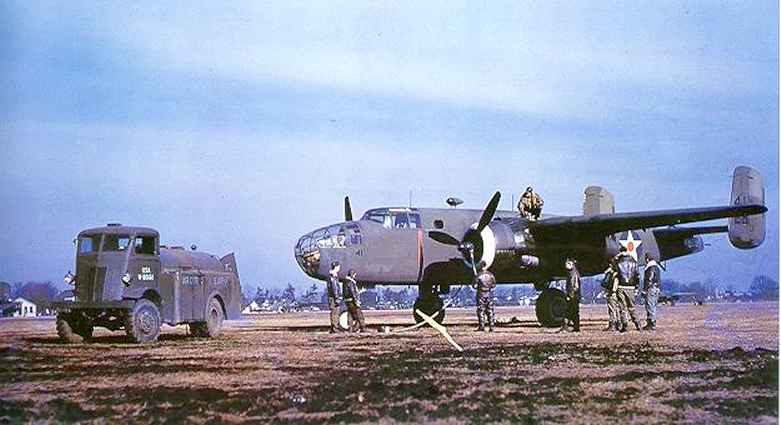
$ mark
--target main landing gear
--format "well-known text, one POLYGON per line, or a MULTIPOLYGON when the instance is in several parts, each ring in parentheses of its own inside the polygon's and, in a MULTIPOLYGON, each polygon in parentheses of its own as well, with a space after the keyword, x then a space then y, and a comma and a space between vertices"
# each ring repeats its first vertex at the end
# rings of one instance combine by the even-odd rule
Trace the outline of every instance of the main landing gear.
POLYGON ((544 288, 537 299, 535 306, 535 310, 537 318, 540 324, 545 327, 560 327, 564 322, 566 315, 567 307, 565 294, 561 290, 553 288, 544 288))

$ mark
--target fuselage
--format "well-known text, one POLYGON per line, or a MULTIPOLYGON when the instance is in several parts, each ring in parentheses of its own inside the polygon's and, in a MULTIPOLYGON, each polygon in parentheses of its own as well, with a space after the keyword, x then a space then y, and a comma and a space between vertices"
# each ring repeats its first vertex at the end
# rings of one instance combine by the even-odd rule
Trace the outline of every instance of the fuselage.
POLYGON ((513 211, 497 211, 489 225, 479 234, 473 230, 483 211, 474 209, 399 208, 378 208, 367 211, 360 220, 339 223, 316 230, 300 238, 295 248, 296 260, 304 272, 315 279, 326 280, 331 262, 340 261, 342 273, 355 269, 361 282, 368 284, 395 284, 408 285, 425 283, 447 285, 471 283, 474 262, 485 261, 500 283, 530 283, 545 282, 565 277, 564 258, 571 257, 577 259, 579 269, 584 276, 599 274, 606 268, 608 262, 623 244, 642 263, 642 252, 650 252, 663 260, 702 250, 702 241, 696 236, 675 242, 675 247, 660 247, 652 231, 635 230, 612 235, 586 235, 565 243, 537 238, 529 229, 530 223, 513 211), (457 247, 444 244, 429 237, 429 231, 443 232, 474 243, 474 260, 457 247))

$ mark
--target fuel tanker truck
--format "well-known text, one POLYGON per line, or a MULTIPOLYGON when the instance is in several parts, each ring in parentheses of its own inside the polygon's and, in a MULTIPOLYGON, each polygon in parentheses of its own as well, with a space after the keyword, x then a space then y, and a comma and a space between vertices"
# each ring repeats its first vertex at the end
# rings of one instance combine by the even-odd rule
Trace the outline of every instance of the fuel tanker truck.
POLYGON ((137 343, 154 342, 158 338, 162 323, 171 325, 188 324, 190 335, 211 338, 219 336, 224 319, 240 318, 241 288, 233 252, 221 258, 206 253, 175 246, 169 247, 159 245, 159 233, 152 228, 123 226, 119 224, 109 224, 104 227, 88 229, 79 233, 76 241, 76 258, 75 275, 69 271, 64 279, 67 284, 74 285, 75 300, 55 303, 57 311, 56 329, 61 339, 67 343, 89 340, 96 325, 114 331, 124 329, 129 339, 137 343))

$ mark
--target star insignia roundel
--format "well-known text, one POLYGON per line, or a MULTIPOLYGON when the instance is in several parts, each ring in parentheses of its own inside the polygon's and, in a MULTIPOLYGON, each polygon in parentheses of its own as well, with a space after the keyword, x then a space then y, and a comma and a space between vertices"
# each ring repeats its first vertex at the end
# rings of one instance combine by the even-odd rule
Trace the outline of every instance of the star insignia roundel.
POLYGON ((642 239, 636 236, 633 231, 628 231, 621 234, 621 238, 619 240, 620 245, 626 248, 627 252, 636 260, 638 260, 639 247, 642 243, 642 239))

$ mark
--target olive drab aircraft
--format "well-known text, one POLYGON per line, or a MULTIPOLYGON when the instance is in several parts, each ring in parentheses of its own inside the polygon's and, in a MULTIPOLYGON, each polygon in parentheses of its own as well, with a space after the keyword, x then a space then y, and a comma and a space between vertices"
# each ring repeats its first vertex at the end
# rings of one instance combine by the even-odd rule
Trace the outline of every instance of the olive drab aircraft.
POLYGON ((501 196, 497 191, 483 210, 454 208, 461 201, 452 198, 447 201, 451 208, 376 208, 368 210, 359 220, 354 220, 349 197, 345 197, 345 221, 310 232, 299 239, 294 249, 295 259, 304 272, 312 278, 326 281, 331 261, 339 261, 342 265, 340 275, 355 269, 362 285, 417 285, 420 293, 412 312, 419 309, 441 322, 445 316, 440 294, 447 294, 452 286, 472 283, 477 262, 485 261, 499 283, 530 283, 541 292, 536 303, 536 315, 542 326, 558 326, 564 318, 565 295, 550 284, 565 277, 564 261, 568 256, 577 259, 581 274, 586 277, 601 274, 622 246, 643 265, 646 251, 662 261, 697 253, 705 249, 701 235, 727 232, 731 245, 742 250, 761 246, 765 236, 764 186, 761 175, 751 167, 739 166, 733 172, 730 204, 724 206, 621 213, 615 213, 613 196, 604 188, 596 186, 586 188, 582 215, 572 216, 545 215, 534 221, 521 217, 516 211, 497 211, 501 196), (691 227, 678 226, 682 224, 728 218, 726 225, 691 227))

